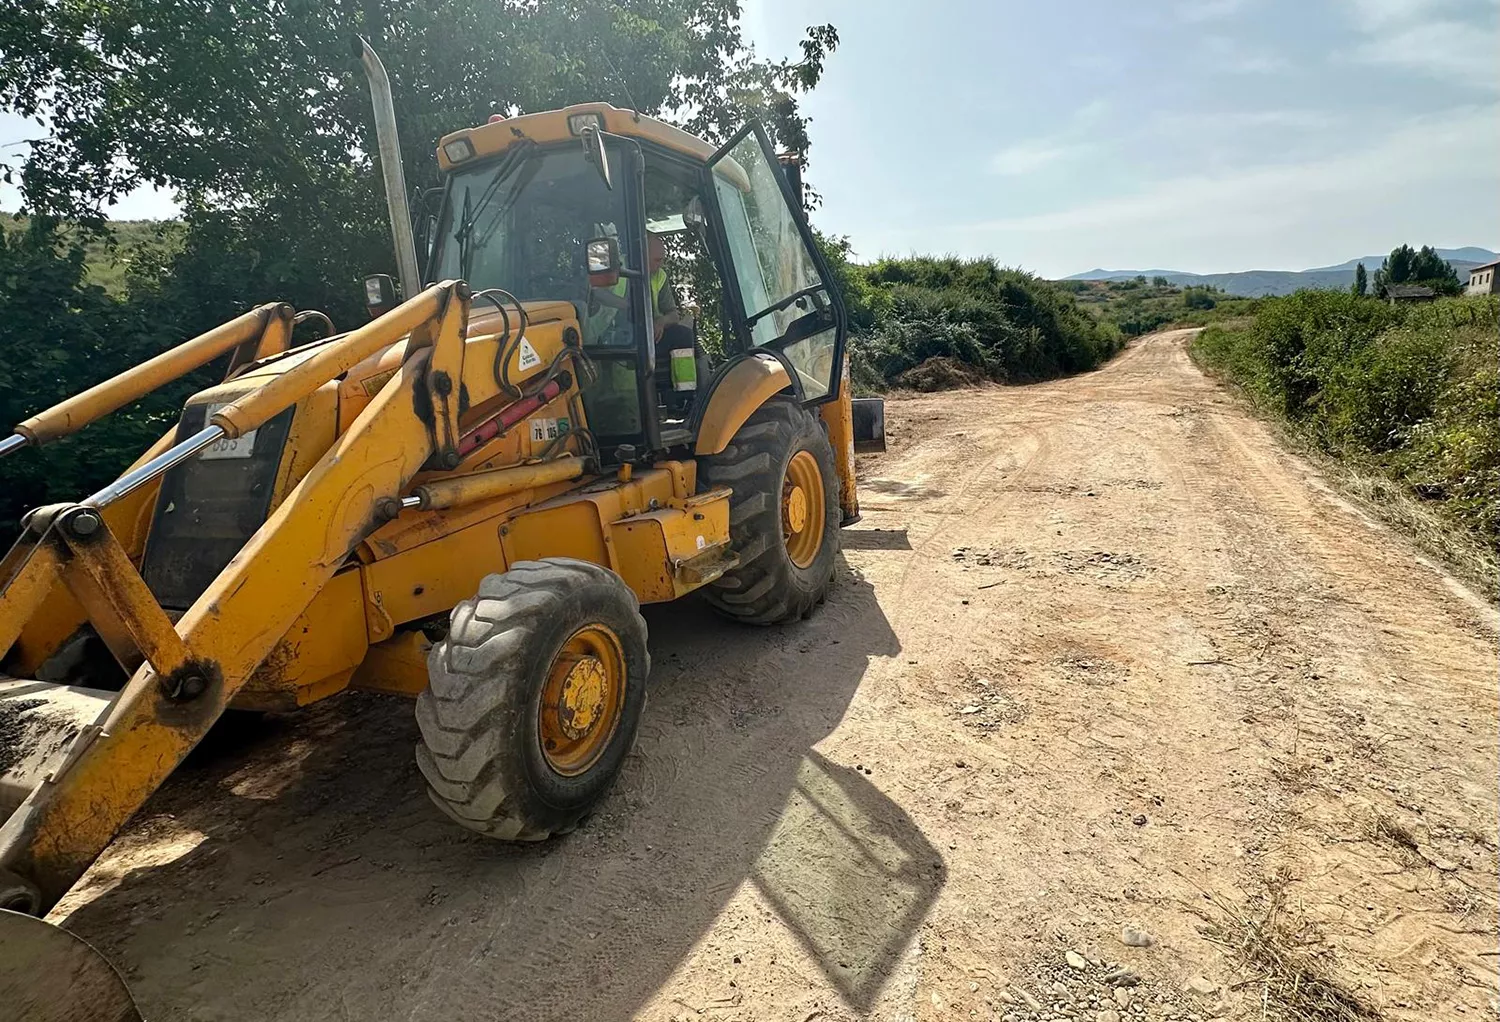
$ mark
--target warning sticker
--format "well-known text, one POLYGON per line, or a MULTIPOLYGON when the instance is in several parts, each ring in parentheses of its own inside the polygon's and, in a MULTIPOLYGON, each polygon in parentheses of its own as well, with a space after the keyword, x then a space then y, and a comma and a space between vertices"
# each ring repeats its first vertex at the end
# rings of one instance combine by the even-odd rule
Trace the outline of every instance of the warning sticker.
POLYGON ((539 417, 528 420, 531 438, 535 442, 542 442, 553 439, 568 432, 570 428, 570 420, 565 417, 554 418, 544 417, 539 417))
POLYGON ((373 398, 385 385, 395 374, 396 370, 392 369, 375 375, 364 380, 362 386, 366 395, 373 398))
POLYGON ((530 369, 541 364, 541 359, 529 341, 524 337, 520 339, 519 346, 518 368, 523 371, 530 369))

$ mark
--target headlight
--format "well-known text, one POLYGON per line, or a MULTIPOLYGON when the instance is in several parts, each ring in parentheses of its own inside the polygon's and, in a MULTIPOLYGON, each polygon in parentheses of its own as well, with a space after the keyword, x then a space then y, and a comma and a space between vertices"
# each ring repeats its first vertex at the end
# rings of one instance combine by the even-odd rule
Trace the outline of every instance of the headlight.
POLYGON ((604 130, 603 118, 600 114, 593 112, 586 112, 568 115, 567 122, 570 133, 575 136, 580 135, 583 129, 592 127, 600 131, 604 130))
POLYGON ((443 151, 448 160, 453 163, 460 163, 474 157, 475 150, 470 140, 465 137, 443 144, 443 151))

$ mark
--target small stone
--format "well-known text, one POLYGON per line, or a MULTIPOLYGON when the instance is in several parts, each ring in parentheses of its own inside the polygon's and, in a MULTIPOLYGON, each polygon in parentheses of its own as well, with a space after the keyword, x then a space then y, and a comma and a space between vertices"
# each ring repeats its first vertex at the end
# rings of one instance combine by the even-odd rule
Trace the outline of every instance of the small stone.
POLYGON ((1013 1005, 1017 1003, 1017 998, 1007 990, 1000 990, 997 996, 1002 1002, 1009 1005, 1013 1005))
POLYGON ((966 760, 960 759, 955 761, 955 766, 961 769, 967 767, 966 760))
POLYGON ((1148 822, 1148 818, 1143 814, 1138 814, 1133 817, 1133 823, 1137 826, 1145 826, 1148 822))
POLYGON ((1128 925, 1121 928, 1121 940, 1125 945, 1135 947, 1149 947, 1154 944, 1154 940, 1146 931, 1128 925))
POLYGON ((941 1010, 945 1007, 944 1000, 936 991, 930 993, 930 1000, 932 1004, 936 1009, 941 1010))
POLYGON ((1035 1011, 1041 1010, 1041 1003, 1026 990, 1020 989, 1018 992, 1026 1006, 1035 1011))
POLYGON ((1217 984, 1201 976, 1192 976, 1183 989, 1201 996, 1209 996, 1215 994, 1219 988, 1217 984))
POLYGON ((1110 970, 1104 977, 1105 981, 1114 985, 1130 987, 1137 985, 1140 981, 1140 977, 1132 967, 1125 965, 1120 965, 1110 970))
POLYGON ((1083 970, 1087 967, 1087 963, 1083 956, 1072 950, 1068 950, 1065 957, 1069 967, 1079 971, 1083 970))
POLYGON ((1129 1007, 1132 999, 1132 995, 1130 990, 1122 986, 1114 987, 1113 994, 1114 1000, 1119 1007, 1123 1009, 1129 1007))
POLYGON ((964 707, 959 712, 964 715, 971 715, 980 712, 982 708, 977 705, 971 704, 964 707))
POLYGON ((979 989, 979 983, 972 981, 969 984, 969 988, 970 992, 977 992, 979 989))
POLYGON ((1001 1022, 1019 1022, 1019 1017, 1013 1012, 1006 1012, 1001 1015, 1001 1022))
POLYGON ((1104 1009, 1099 1011, 1096 1017, 1096 1022, 1120 1022, 1120 1016, 1115 1010, 1109 1009, 1104 1009))

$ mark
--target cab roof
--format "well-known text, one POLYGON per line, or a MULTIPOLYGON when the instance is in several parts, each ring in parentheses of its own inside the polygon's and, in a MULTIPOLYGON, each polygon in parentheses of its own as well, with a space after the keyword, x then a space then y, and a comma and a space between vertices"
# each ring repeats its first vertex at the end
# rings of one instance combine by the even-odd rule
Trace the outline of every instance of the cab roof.
POLYGON ((452 132, 439 140, 437 156, 440 169, 446 173, 455 167, 499 154, 521 139, 529 139, 540 144, 560 142, 575 136, 569 125, 569 118, 577 114, 590 113, 601 116, 606 132, 649 141, 703 163, 717 150, 711 144, 685 131, 652 117, 605 103, 573 104, 562 109, 522 115, 452 132), (457 163, 448 156, 448 145, 467 138, 475 154, 457 163))

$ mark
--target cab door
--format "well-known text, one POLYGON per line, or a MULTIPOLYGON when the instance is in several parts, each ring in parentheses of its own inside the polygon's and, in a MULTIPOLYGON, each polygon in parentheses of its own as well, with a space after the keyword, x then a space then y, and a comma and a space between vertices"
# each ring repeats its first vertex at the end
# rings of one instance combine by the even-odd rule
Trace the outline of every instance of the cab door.
POLYGON ((724 280, 726 301, 743 350, 764 350, 776 354, 787 367, 801 400, 807 404, 820 404, 838 397, 847 326, 843 302, 824 259, 815 245, 800 202, 794 196, 761 124, 751 121, 708 160, 722 233, 721 241, 731 267, 724 280))

